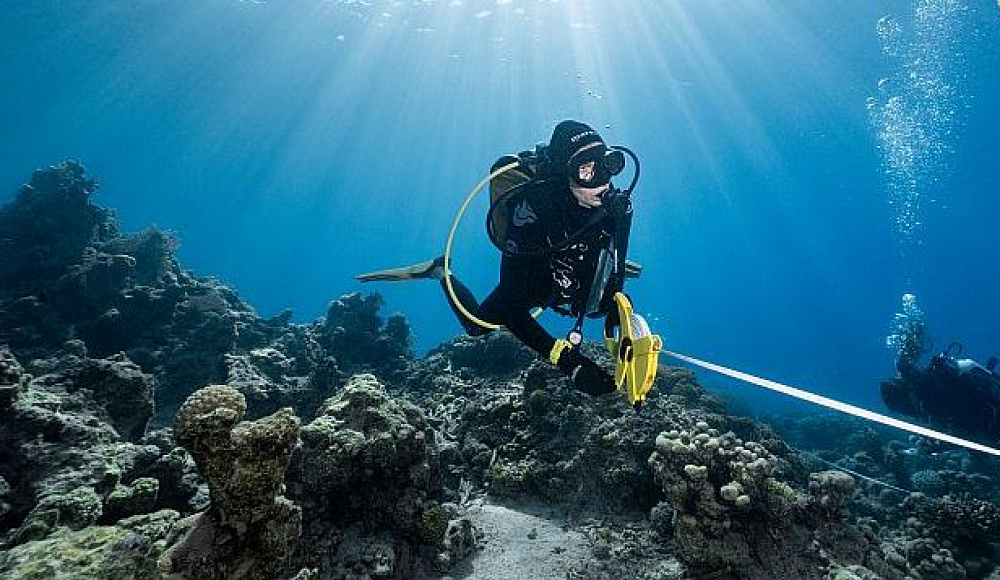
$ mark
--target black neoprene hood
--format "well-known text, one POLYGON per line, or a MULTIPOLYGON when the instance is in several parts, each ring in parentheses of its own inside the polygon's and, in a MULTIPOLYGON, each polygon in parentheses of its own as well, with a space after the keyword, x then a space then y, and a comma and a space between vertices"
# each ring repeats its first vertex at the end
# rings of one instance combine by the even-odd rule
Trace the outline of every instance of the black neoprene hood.
POLYGON ((587 146, 596 143, 605 143, 597 131, 588 125, 577 121, 569 120, 564 120, 555 127, 549 143, 549 156, 554 163, 565 165, 574 153, 587 146))

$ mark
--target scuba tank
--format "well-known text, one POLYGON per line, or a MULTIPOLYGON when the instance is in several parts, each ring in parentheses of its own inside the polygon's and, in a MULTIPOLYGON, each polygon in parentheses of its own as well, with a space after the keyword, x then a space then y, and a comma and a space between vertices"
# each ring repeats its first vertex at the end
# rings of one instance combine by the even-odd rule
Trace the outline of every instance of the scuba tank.
MULTIPOLYGON (((550 165, 546 145, 539 143, 533 149, 524 151, 516 155, 504 155, 494 163, 490 169, 491 173, 511 163, 517 163, 517 166, 493 177, 489 182, 490 206, 486 220, 487 233, 492 243, 501 251, 507 253, 516 253, 516 249, 507 244, 509 226, 517 211, 517 205, 523 202, 523 193, 527 185, 534 181, 543 179, 550 165)), ((526 215, 518 219, 528 219, 526 215)))

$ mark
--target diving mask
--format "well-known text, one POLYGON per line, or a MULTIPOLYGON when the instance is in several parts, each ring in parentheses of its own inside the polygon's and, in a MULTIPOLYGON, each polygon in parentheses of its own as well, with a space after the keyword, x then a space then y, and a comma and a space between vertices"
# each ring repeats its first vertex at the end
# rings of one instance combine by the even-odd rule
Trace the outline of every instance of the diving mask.
POLYGON ((621 173, 625 166, 625 154, 617 148, 609 148, 603 145, 582 150, 572 156, 567 164, 567 171, 569 179, 578 186, 585 188, 594 188, 606 185, 610 182, 612 177, 621 173))

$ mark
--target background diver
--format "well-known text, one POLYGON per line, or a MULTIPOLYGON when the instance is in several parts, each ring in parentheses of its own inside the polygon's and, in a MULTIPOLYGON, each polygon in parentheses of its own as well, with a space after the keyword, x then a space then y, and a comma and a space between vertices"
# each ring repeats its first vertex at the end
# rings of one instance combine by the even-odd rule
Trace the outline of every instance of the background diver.
MULTIPOLYGON (((491 182, 492 203, 487 227, 492 241, 502 252, 498 285, 480 305, 470 291, 450 273, 446 273, 461 305, 477 318, 504 326, 518 339, 557 366, 582 391, 593 396, 613 392, 617 389, 613 376, 579 352, 579 332, 584 316, 596 317, 615 313, 614 294, 622 290, 626 274, 637 274, 637 264, 625 261, 632 217, 631 192, 638 178, 638 165, 630 187, 624 193, 613 186, 610 179, 625 167, 625 150, 637 162, 634 154, 622 147, 608 147, 597 131, 583 123, 567 120, 556 125, 548 145, 539 145, 533 150, 502 157, 491 167, 491 172, 516 162, 516 170, 496 176, 491 182), (550 308, 578 319, 574 341, 556 339, 531 316, 535 307, 550 308)), ((357 276, 363 282, 423 279, 439 279, 450 305, 468 334, 478 336, 491 331, 465 316, 448 290, 443 257, 412 266, 357 276)))
POLYGON ((923 420, 936 427, 954 434, 980 440, 995 442, 1000 439, 1000 375, 997 371, 997 357, 991 357, 985 366, 964 356, 964 347, 955 341, 943 351, 933 356, 925 367, 919 366, 919 360, 930 348, 923 315, 917 306, 915 296, 908 294, 903 297, 903 313, 896 315, 894 331, 886 342, 897 349, 896 364, 898 375, 881 383, 880 390, 883 401, 890 410, 923 420))

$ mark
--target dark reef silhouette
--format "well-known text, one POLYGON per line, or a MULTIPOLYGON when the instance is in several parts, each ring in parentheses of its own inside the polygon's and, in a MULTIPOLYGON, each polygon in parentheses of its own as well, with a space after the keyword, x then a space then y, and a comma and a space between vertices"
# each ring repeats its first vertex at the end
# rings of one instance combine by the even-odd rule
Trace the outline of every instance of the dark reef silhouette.
MULTIPOLYGON (((307 324, 291 323, 291 311, 264 320, 230 287, 180 268, 175 235, 152 228, 133 234, 120 232, 113 212, 92 202, 98 185, 76 161, 37 171, 0 213, 0 576, 7 578, 441 578, 477 552, 484 540, 475 512, 484 502, 542 501, 590 541, 591 554, 562 575, 569 578, 926 579, 987 578, 996 571, 995 543, 1000 540, 996 462, 953 450, 930 450, 848 417, 823 414, 758 420, 727 413, 725 402, 704 390, 690 371, 662 365, 652 397, 639 414, 618 397, 595 399, 579 393, 554 369, 503 331, 479 338, 457 337, 420 358, 412 354, 409 323, 399 314, 383 317, 381 296, 350 293, 332 300, 324 317, 307 324), (877 478, 892 488, 847 474, 838 467, 877 478)), ((609 365, 607 355, 588 343, 589 354, 609 365)))

